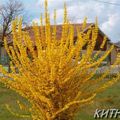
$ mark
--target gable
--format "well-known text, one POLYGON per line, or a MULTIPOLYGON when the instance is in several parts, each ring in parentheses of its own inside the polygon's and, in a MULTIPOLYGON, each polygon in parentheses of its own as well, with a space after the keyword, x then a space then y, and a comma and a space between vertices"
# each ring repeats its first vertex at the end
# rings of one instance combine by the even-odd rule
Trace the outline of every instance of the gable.
MULTIPOLYGON (((105 34, 99 29, 98 37, 97 40, 95 48, 95 50, 100 50, 100 45, 102 44, 105 34)), ((24 31, 28 32, 31 38, 31 39, 35 45, 35 39, 34 32, 32 28, 32 26, 28 26, 30 27, 23 28, 23 32, 24 31)), ((62 25, 56 25, 56 36, 57 40, 60 40, 61 39, 62 31, 62 25)), ((84 24, 72 24, 74 28, 74 40, 78 39, 77 38, 77 27, 81 32, 82 28, 82 25, 84 24)), ((94 24, 92 23, 87 23, 86 25, 86 29, 85 27, 84 32, 86 32, 90 29, 88 28, 94 26, 94 24)), ((12 36, 8 36, 8 44, 11 44, 12 42, 12 36)), ((107 43, 106 41, 104 48, 101 50, 105 51, 107 48, 107 43)), ((54 25, 51 25, 51 32, 53 29, 54 25)), ((39 31, 41 34, 40 30, 41 32, 41 26, 37 26, 39 27, 39 31)), ((45 32, 45 26, 44 26, 42 28, 45 32)), ((86 47, 83 48, 86 49, 86 47)))

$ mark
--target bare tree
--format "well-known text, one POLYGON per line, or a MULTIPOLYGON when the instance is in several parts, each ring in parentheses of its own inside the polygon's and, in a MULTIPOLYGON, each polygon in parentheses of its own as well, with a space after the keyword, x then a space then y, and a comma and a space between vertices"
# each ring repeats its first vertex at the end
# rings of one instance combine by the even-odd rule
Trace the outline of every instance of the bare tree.
POLYGON ((13 20, 18 16, 19 16, 23 14, 24 7, 23 9, 23 4, 18 0, 9 0, 8 2, 0 6, 0 24, 2 31, 1 29, 2 33, 2 40, 3 40, 5 36, 9 35, 11 32, 11 26, 10 28, 11 24, 12 20, 13 20))
MULTIPOLYGON (((2 59, 1 53, 2 55, 1 51, 1 48, 4 42, 2 41, 4 41, 4 37, 9 35, 11 32, 11 22, 18 16, 23 16, 24 14, 24 10, 22 2, 21 2, 18 0, 7 0, 9 1, 4 4, 0 6, 0 28, 1 36, 0 40, 1 38, 0 45, 0 64, 2 64, 1 59, 2 61, 1 57, 2 59)), ((10 66, 9 68, 8 66, 9 72, 10 70, 10 66)), ((7 65, 9 66, 9 64, 7 65)))

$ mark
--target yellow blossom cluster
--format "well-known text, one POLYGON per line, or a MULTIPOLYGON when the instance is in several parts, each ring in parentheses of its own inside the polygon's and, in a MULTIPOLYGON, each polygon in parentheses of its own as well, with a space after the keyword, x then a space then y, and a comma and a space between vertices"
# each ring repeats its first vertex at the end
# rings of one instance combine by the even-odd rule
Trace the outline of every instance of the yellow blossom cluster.
MULTIPOLYGON (((97 20, 95 25, 90 27, 86 33, 82 32, 86 26, 86 20, 85 18, 82 30, 77 27, 77 39, 78 40, 74 41, 74 33, 75 35, 74 27, 69 21, 67 15, 67 10, 65 4, 64 15, 64 21, 62 27, 62 33, 59 41, 57 36, 56 17, 56 10, 54 13, 54 22, 55 24, 51 29, 50 18, 47 8, 47 1, 45 0, 45 24, 44 26, 42 15, 40 21, 41 24, 40 27, 35 23, 33 24, 34 38, 34 42, 27 31, 22 30, 22 20, 14 20, 12 24, 13 45, 9 46, 7 45, 7 38, 4 43, 8 54, 11 60, 10 65, 11 72, 9 73, 0 65, 0 71, 2 72, 3 76, 0 81, 6 84, 9 88, 14 90, 18 93, 24 97, 30 102, 32 106, 29 110, 31 114, 33 120, 70 120, 74 118, 75 113, 79 110, 81 106, 91 103, 94 99, 97 93, 111 85, 118 80, 120 76, 119 73, 114 80, 109 81, 103 81, 105 77, 109 74, 109 70, 94 79, 94 77, 98 68, 102 62, 110 53, 114 46, 113 46, 101 56, 98 60, 94 60, 92 56, 98 35, 98 27, 97 20), (81 55, 84 46, 86 46, 86 52, 81 55)), ((103 42, 99 48, 103 48, 106 42, 106 36, 103 42)), ((97 56, 101 53, 101 49, 93 56, 97 56)), ((22 110, 24 107, 18 102, 22 110)), ((24 114, 20 116, 25 117, 24 114)), ((9 106, 6 107, 9 109, 9 106)))

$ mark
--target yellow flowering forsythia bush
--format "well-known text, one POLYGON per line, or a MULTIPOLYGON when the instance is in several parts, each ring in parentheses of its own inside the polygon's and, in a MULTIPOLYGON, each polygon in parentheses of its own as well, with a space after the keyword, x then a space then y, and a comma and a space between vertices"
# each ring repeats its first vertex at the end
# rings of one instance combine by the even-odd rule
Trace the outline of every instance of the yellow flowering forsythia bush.
MULTIPOLYGON (((70 120, 74 118, 75 113, 79 110, 81 106, 91 103, 95 97, 97 93, 116 82, 120 76, 119 74, 114 80, 108 81, 103 81, 107 74, 108 75, 109 71, 107 71, 100 76, 99 76, 94 80, 93 78, 98 68, 102 61, 106 58, 113 48, 113 46, 102 56, 96 61, 92 56, 93 51, 96 43, 96 39, 98 34, 98 26, 96 21, 95 26, 90 28, 85 34, 77 28, 77 39, 75 43, 74 38, 74 30, 73 25, 69 23, 67 16, 66 6, 64 12, 64 22, 62 26, 62 34, 60 40, 57 39, 56 30, 57 32, 56 23, 56 14, 55 12, 54 19, 55 24, 51 30, 49 14, 47 8, 47 1, 45 1, 45 24, 44 26, 41 18, 41 27, 35 24, 33 26, 35 41, 33 41, 27 32, 22 30, 22 22, 17 20, 13 21, 12 27, 13 41, 13 46, 7 46, 7 40, 5 40, 5 47, 9 56, 11 60, 10 65, 11 71, 9 74, 1 65, 0 70, 3 74, 3 76, 0 81, 6 84, 9 88, 14 90, 22 96, 26 98, 32 105, 29 111, 31 112, 31 116, 33 120, 70 120), (81 55, 82 49, 84 45, 87 45, 86 49, 86 53, 81 55)), ((98 51, 93 57, 97 57, 102 51, 98 51)), ((101 47, 103 49, 106 39, 106 37, 101 47)), ((84 29, 86 25, 86 21, 84 21, 83 28, 84 29)))

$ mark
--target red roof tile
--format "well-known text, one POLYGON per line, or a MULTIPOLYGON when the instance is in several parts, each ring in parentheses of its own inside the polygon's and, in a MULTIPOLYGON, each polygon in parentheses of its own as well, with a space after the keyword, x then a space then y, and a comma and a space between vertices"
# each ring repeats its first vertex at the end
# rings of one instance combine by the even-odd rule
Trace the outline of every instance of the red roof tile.
MULTIPOLYGON (((35 41, 34 40, 34 32, 32 26, 27 27, 23 28, 23 32, 24 31, 28 32, 31 38, 31 40, 35 41)), ((56 25, 56 29, 57 39, 60 40, 62 32, 62 25, 56 25)), ((74 37, 78 36, 77 35, 77 29, 76 29, 78 26, 79 30, 82 30, 82 24, 72 24, 74 28, 74 37)), ((6 37, 8 38, 7 41, 8 39, 8 44, 12 43, 12 36, 10 35, 6 37)), ((94 24, 92 23, 87 23, 85 30, 89 29, 87 28, 89 27, 94 24)), ((51 25, 51 29, 53 29, 54 25, 51 25)), ((41 28, 41 26, 39 26, 39 31, 41 28)), ((45 29, 45 26, 42 27, 45 29)))

